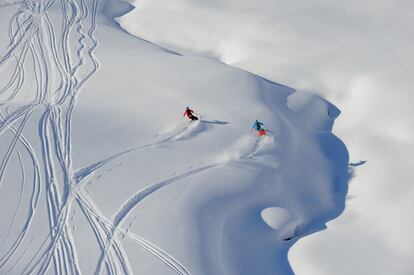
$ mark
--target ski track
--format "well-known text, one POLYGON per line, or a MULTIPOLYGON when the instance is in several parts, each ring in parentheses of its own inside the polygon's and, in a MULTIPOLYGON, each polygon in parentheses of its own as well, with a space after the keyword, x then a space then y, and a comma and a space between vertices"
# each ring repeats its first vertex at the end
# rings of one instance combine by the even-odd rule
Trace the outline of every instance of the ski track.
MULTIPOLYGON (((8 145, 0 160, 0 192, 13 161, 17 161, 21 170, 21 182, 18 202, 6 235, 1 244, 0 273, 41 274, 82 274, 78 253, 69 215, 74 207, 78 206, 87 221, 100 249, 100 256, 96 264, 95 275, 101 274, 105 270, 109 274, 133 274, 129 259, 119 236, 125 236, 166 265, 177 274, 190 275, 190 271, 169 253, 147 240, 122 228, 122 223, 143 200, 167 186, 221 165, 221 163, 212 163, 147 186, 138 191, 121 205, 112 221, 105 217, 90 195, 84 191, 84 185, 96 171, 121 156, 175 143, 191 137, 204 129, 201 121, 191 126, 178 126, 158 141, 123 151, 74 171, 72 159, 72 119, 80 92, 87 82, 98 72, 100 64, 94 52, 100 43, 96 36, 99 0, 93 0, 87 4, 84 0, 29 0, 12 4, 21 6, 11 18, 8 31, 10 42, 0 60, 0 72, 4 72, 6 67, 15 66, 7 73, 11 76, 4 84, 0 83, 0 139, 8 145), (36 240, 31 234, 32 225, 37 216, 40 201, 45 201, 48 220, 48 233, 44 239, 36 240), (54 9, 62 14, 60 25, 50 19, 49 9, 53 6, 61 9, 54 9), (31 73, 36 84, 27 93, 26 80, 31 73), (28 125, 36 126, 38 136, 29 135, 28 125), (26 216, 21 221, 17 219, 23 212, 26 216), (27 209, 23 211, 22 206, 27 204, 27 209)), ((262 145, 257 143, 249 154, 239 157, 245 159, 253 157, 262 145)))
POLYGON ((24 190, 25 174, 24 165, 21 156, 21 154, 18 149, 17 151, 17 155, 18 155, 19 162, 21 169, 21 176, 22 178, 20 188, 19 196, 18 205, 14 213, 13 218, 8 231, 1 244, 2 245, 4 245, 5 242, 8 238, 10 234, 14 227, 16 220, 16 218, 20 210, 22 202, 24 190))
POLYGON ((130 203, 119 213, 115 224, 106 219, 90 197, 82 191, 83 182, 95 171, 119 156, 134 151, 152 148, 174 141, 174 135, 157 142, 131 149, 85 167, 75 172, 72 167, 72 143, 71 139, 72 119, 79 93, 83 87, 98 71, 100 64, 94 52, 100 43, 95 36, 99 0, 93 0, 90 4, 82 0, 40 1, 30 0, 12 3, 21 6, 10 19, 9 30, 10 42, 5 51, 0 57, 0 72, 4 72, 6 67, 11 67, 10 76, 6 83, 0 83, 0 138, 9 145, 0 160, 0 190, 9 170, 11 162, 19 160, 21 172, 21 180, 19 200, 6 236, 2 242, 3 249, 0 256, 0 273, 44 274, 50 271, 55 274, 82 274, 74 239, 68 217, 75 201, 88 221, 101 249, 101 258, 97 264, 97 275, 104 266, 108 274, 133 274, 124 246, 115 233, 120 232, 155 256, 178 274, 190 274, 184 266, 163 250, 144 239, 121 228, 120 223, 136 205, 147 196, 166 185, 180 179, 171 180, 148 187, 130 203), (49 233, 40 244, 36 244, 35 238, 30 237, 31 227, 36 217, 40 200, 45 200, 49 224, 49 233), (50 17, 49 10, 52 6, 58 6, 62 15, 59 29, 50 17), (24 91, 27 77, 30 72, 36 82, 30 93, 24 91), (27 125, 37 124, 38 138, 28 137, 27 125), (22 212, 27 216, 21 221, 17 221, 17 217, 22 212), (31 189, 28 196, 26 187, 31 181, 31 189), (23 212, 22 205, 28 204, 27 210, 23 212), (68 41, 78 41, 74 46, 68 41), (14 231, 13 238, 9 238, 14 231))
MULTIPOLYGON (((126 236, 149 252, 157 258, 168 266, 174 271, 178 274, 190 274, 186 268, 169 254, 160 248, 150 242, 139 236, 119 227, 115 225, 97 211, 93 209, 93 207, 85 203, 85 194, 80 192, 77 196, 82 209, 89 216, 95 217, 96 221, 107 228, 107 230, 111 230, 113 236, 115 232, 121 233, 121 234, 126 236)), ((107 241, 105 248, 103 243, 101 243, 102 253, 109 254, 108 248, 111 244, 112 241, 116 243, 119 241, 115 238, 107 241)), ((101 263, 107 262, 102 260, 101 260, 101 263)))
POLYGON ((39 163, 34 153, 33 149, 25 138, 17 134, 17 130, 9 125, 11 131, 17 136, 19 137, 24 147, 29 155, 32 162, 32 166, 34 167, 33 182, 33 189, 28 210, 29 210, 27 217, 22 229, 10 249, 6 253, 0 260, 0 268, 6 264, 18 247, 25 237, 32 221, 33 216, 35 212, 39 202, 41 185, 40 184, 40 172, 39 163))

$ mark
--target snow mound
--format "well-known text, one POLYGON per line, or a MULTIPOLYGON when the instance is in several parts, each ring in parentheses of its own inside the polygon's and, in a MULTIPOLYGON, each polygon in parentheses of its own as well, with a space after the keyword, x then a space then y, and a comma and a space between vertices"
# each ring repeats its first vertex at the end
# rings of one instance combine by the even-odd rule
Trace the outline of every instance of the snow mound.
POLYGON ((301 222, 294 217, 294 216, 288 209, 280 207, 268 207, 261 211, 261 216, 264 222, 270 227, 277 232, 277 237, 282 240, 287 240, 295 237, 301 222))

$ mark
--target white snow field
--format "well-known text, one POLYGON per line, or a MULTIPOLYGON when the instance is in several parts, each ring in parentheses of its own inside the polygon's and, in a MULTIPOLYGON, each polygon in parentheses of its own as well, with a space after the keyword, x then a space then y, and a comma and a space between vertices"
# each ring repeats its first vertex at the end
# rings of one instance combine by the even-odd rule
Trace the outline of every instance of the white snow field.
MULTIPOLYGON (((412 268, 409 258, 413 251, 410 212, 412 189, 407 180, 412 173, 408 166, 412 150, 412 133, 406 122, 412 121, 411 110, 403 117, 401 108, 410 104, 405 79, 412 66, 404 52, 411 47, 404 42, 394 51, 395 42, 375 50, 365 59, 372 42, 366 43, 357 58, 341 55, 351 48, 337 35, 334 44, 308 52, 303 50, 304 45, 323 45, 334 31, 319 14, 329 3, 314 1, 315 6, 284 1, 137 1, 133 7, 117 0, 50 0, 0 1, 0 274, 241 274, 409 274, 412 268), (359 170, 350 169, 347 148, 332 132, 333 123, 341 111, 315 93, 297 91, 277 82, 323 94, 345 110, 336 132, 346 140, 355 161, 368 160, 359 170), (250 129, 254 119, 263 120, 270 134, 260 138, 250 129), (337 217, 344 210, 349 178, 354 172, 348 210, 325 231, 327 222, 337 217), (182 116, 186 105, 195 110, 201 120, 191 123, 182 116), (385 69, 373 61, 380 53, 386 53, 391 66, 385 69), (379 126, 396 117, 398 123, 385 130, 379 126), (380 118, 370 112, 374 105, 383 109, 380 118), (304 35, 319 28, 321 32, 310 40, 304 35), (382 91, 394 87, 396 96, 382 91), (310 19, 300 22, 299 15, 309 15, 310 19), (390 107, 390 99, 400 100, 390 107), (379 99, 379 105, 373 104, 372 98, 379 99)), ((355 4, 346 9, 351 15, 358 9, 357 18, 378 18, 384 9, 392 12, 393 5, 383 6, 384 2, 376 2, 377 9, 366 11, 355 4)), ((356 28, 341 21, 358 42, 365 41, 367 32, 374 37, 382 35, 371 31, 381 27, 373 23, 372 29, 356 28)), ((389 27, 388 33, 405 42, 411 41, 404 29, 389 27)), ((409 10, 400 7, 398 20, 410 29, 409 10)), ((400 26, 391 20, 384 25, 400 26)))
POLYGON ((267 78, 302 90, 313 91, 324 96, 341 109, 341 117, 335 124, 334 130, 344 141, 350 153, 352 178, 345 213, 327 225, 329 229, 303 238, 290 250, 289 259, 296 274, 326 275, 337 274, 414 274, 414 265, 411 258, 414 253, 414 221, 412 213, 414 206, 414 196, 412 160, 414 153, 414 112, 412 106, 414 99, 414 63, 413 52, 414 38, 413 1, 399 0, 330 1, 322 0, 303 1, 267 0, 223 0, 217 1, 187 0, 166 1, 158 0, 140 0, 131 3, 137 8, 119 19, 120 24, 131 33, 160 45, 188 54, 208 56, 267 78))
POLYGON ((109 17, 120 15, 131 8, 127 5, 96 0, 4 2, 1 7, 1 67, 0 114, 1 118, 0 207, 0 274, 293 274, 287 259, 288 249, 300 238, 324 228, 325 223, 339 215, 344 208, 348 177, 348 155, 345 146, 331 131, 334 120, 339 114, 339 110, 319 96, 302 93, 209 58, 180 55, 127 34, 109 17), (263 121, 269 130, 267 136, 259 137, 250 128, 255 119, 263 121), (200 120, 191 123, 182 115, 186 105, 196 110, 200 120))

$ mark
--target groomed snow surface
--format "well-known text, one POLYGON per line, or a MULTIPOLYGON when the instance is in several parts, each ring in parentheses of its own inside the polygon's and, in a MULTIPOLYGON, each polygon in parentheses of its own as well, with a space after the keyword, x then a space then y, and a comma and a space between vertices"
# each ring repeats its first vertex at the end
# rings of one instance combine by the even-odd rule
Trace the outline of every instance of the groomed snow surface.
MULTIPOLYGON (((213 42, 225 36, 198 30, 211 20, 208 14, 217 14, 217 23, 228 15, 232 34, 243 16, 268 17, 270 1, 247 6, 245 1, 200 2, 176 1, 175 5, 158 1, 140 1, 134 11, 128 4, 112 0, 31 1, 0 3, 0 46, 3 50, 0 61, 0 274, 250 274, 325 274, 340 274, 331 257, 315 269, 311 256, 327 253, 309 244, 299 253, 303 263, 288 259, 288 251, 317 236, 318 242, 326 246, 325 233, 317 234, 344 210, 350 172, 347 147, 332 132, 333 123, 340 113, 339 109, 315 93, 300 91, 266 80, 258 75, 277 81, 275 77, 245 66, 227 63, 243 59, 243 53, 259 53, 257 45, 230 60, 214 53, 217 45, 210 44, 200 51, 197 42, 190 39, 194 35, 213 42), (267 136, 259 138, 250 128, 255 118, 263 122, 269 131, 267 136), (165 41, 142 35, 153 43, 138 38, 142 34, 129 28, 138 24, 152 34, 161 34, 165 41), (195 110, 200 121, 190 122, 181 115, 187 105, 195 110), (191 24, 174 24, 186 17, 182 14, 191 14, 199 19, 191 24), (186 39, 195 49, 175 43, 186 39), (157 5, 168 12, 157 12, 157 5), (120 16, 119 24, 111 18, 120 16), (130 36, 121 26, 137 36, 130 36), (172 30, 163 33, 158 27, 172 30), (183 30, 191 36, 181 35, 183 30)), ((402 273, 408 270, 400 256, 396 261, 402 273)), ((257 33, 262 37, 269 36, 272 26, 257 33)), ((256 58, 254 54, 245 63, 254 66, 256 58)), ((394 251, 410 250, 412 246, 399 246, 394 251)), ((386 251, 379 244, 378 255, 386 251)))

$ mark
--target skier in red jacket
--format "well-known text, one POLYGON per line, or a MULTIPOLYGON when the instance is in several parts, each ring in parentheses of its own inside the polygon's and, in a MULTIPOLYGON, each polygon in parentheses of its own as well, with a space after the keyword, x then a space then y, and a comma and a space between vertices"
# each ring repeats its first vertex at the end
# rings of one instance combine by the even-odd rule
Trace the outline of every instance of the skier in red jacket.
POLYGON ((198 120, 198 117, 197 117, 192 114, 195 112, 188 107, 186 107, 186 109, 183 115, 184 116, 186 116, 193 121, 196 120, 198 120))

